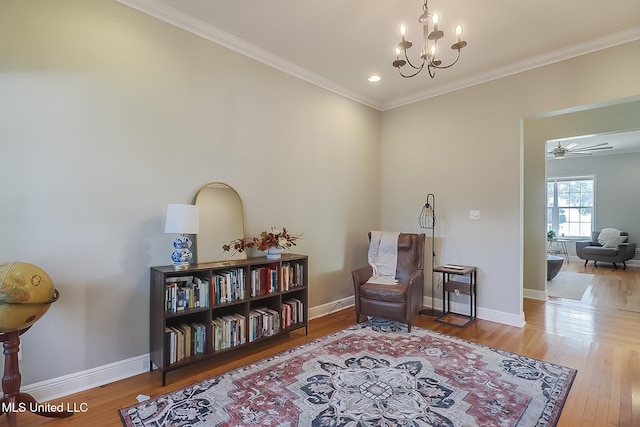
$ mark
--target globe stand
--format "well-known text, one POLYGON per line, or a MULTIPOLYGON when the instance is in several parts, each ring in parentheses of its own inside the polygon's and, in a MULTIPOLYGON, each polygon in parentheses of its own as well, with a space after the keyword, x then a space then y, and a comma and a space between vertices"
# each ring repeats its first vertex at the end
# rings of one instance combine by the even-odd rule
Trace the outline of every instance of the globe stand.
POLYGON ((16 416, 18 412, 28 411, 41 416, 53 418, 62 418, 71 416, 74 413, 69 411, 51 412, 42 410, 45 406, 38 403, 30 394, 26 393, 20 392, 21 378, 21 374, 19 368, 18 354, 20 345, 20 336, 30 328, 28 327, 19 331, 8 332, 0 334, 0 341, 3 342, 3 353, 5 357, 4 364, 4 374, 2 380, 2 384, 3 396, 0 400, 0 415, 6 414, 10 427, 16 427, 16 416))
POLYGON ((2 379, 3 396, 0 400, 0 416, 5 413, 10 427, 16 427, 16 417, 18 412, 31 412, 37 415, 52 418, 65 418, 73 415, 72 411, 59 410, 57 406, 50 411, 46 410, 49 406, 40 404, 28 393, 20 392, 21 380, 18 355, 20 347, 20 336, 24 333, 47 311, 50 304, 58 300, 59 292, 54 289, 53 296, 50 300, 42 303, 4 303, 4 305, 12 305, 23 310, 18 315, 28 315, 23 325, 15 327, 3 325, 7 330, 0 329, 0 340, 4 349, 4 373, 2 379))
POLYGON ((18 331, 7 332, 0 334, 0 339, 3 343, 3 353, 5 357, 4 366, 4 374, 2 380, 3 397, 0 400, 0 415, 6 413, 10 427, 16 427, 16 416, 18 412, 28 411, 41 416, 53 418, 62 418, 72 416, 73 412, 67 411, 51 412, 42 410, 45 406, 38 403, 30 394, 26 393, 20 392, 21 378, 21 374, 19 368, 18 354, 20 345, 20 335, 27 331, 29 327, 18 331))
POLYGON ((2 385, 3 395, 0 401, 0 416, 6 413, 9 427, 15 427, 17 422, 17 412, 31 412, 37 415, 53 418, 62 418, 72 416, 73 412, 65 411, 58 405, 39 404, 31 395, 20 391, 21 383, 21 376, 19 365, 20 336, 28 330, 38 320, 46 313, 52 303, 57 301, 60 295, 58 291, 54 288, 50 277, 44 270, 32 264, 23 262, 12 262, 8 263, 0 263, 0 333, 0 340, 4 349, 4 374, 2 378, 2 385))

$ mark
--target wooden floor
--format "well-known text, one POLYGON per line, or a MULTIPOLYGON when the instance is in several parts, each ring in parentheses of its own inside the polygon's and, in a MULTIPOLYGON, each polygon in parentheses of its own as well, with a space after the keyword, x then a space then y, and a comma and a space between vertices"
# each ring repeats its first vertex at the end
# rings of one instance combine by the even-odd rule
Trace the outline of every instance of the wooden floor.
MULTIPOLYGON (((421 316, 417 325, 494 347, 575 368, 578 373, 559 421, 559 426, 640 426, 640 267, 629 266, 624 272, 602 265, 597 269, 576 261, 564 265, 563 271, 593 274, 593 280, 581 301, 550 298, 547 302, 525 299, 524 308, 527 323, 524 328, 511 327, 479 319, 462 329, 434 322, 432 317, 421 316)), ((160 375, 156 372, 143 374, 61 399, 55 403, 71 404, 87 409, 87 413, 77 413, 70 418, 53 420, 26 413, 18 414, 18 426, 121 426, 118 409, 135 403, 138 395, 158 395, 258 360, 266 356, 344 328, 354 323, 355 316, 352 309, 348 309, 311 321, 309 335, 299 332, 277 338, 266 347, 253 354, 220 363, 203 364, 169 373, 166 387, 160 387, 160 375)), ((2 417, 0 426, 8 425, 6 419, 2 417)))

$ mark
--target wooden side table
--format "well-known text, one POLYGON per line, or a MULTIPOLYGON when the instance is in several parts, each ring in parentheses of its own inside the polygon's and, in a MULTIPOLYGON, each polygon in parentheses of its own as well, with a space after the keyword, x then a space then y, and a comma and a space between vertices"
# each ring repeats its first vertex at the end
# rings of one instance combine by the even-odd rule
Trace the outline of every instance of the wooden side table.
POLYGON ((477 302, 477 268, 473 266, 469 266, 447 264, 435 267, 433 271, 443 274, 443 314, 434 319, 439 322, 458 327, 464 327, 476 318, 477 302), (463 294, 469 296, 469 315, 451 311, 450 306, 450 293, 453 292, 457 295, 463 294), (454 323, 443 319, 450 314, 463 317, 468 319, 463 323, 454 323), (459 280, 464 277, 467 277, 467 281, 459 280))

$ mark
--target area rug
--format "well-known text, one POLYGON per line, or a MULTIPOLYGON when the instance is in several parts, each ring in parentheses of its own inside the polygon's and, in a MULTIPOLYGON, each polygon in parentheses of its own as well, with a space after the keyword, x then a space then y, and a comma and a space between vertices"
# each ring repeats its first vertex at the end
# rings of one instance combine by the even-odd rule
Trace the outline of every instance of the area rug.
POLYGON ((555 426, 577 371, 573 369, 507 352, 415 327, 410 334, 399 324, 374 321, 364 323, 292 349, 262 361, 120 410, 120 416, 125 426, 226 426, 230 427, 247 426, 477 426, 555 426))
POLYGON ((581 300, 585 292, 590 285, 593 278, 593 274, 589 274, 568 272, 559 272, 551 281, 547 281, 547 295, 550 296, 568 299, 581 300))

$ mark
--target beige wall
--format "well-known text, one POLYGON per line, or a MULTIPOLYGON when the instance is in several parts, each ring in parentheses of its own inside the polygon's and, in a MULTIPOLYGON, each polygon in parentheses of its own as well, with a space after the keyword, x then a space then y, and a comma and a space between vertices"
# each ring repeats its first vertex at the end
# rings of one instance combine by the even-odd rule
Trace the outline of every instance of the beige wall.
POLYGON ((40 266, 51 275, 62 296, 45 317, 23 336, 23 385, 54 378, 148 353, 149 266, 169 264, 173 236, 162 234, 167 203, 191 203, 202 183, 224 181, 236 188, 244 201, 247 235, 256 234, 271 226, 284 226, 304 236, 295 250, 310 256, 310 306, 316 306, 352 296, 351 267, 366 264, 366 232, 380 225, 380 113, 261 64, 112 1, 85 0, 35 1, 23 2, 3 1, 0 17, 0 141, 2 148, 0 230, 0 261, 23 260, 40 266))
MULTIPOLYGON (((479 317, 517 325, 522 319, 522 289, 545 285, 544 144, 545 137, 569 136, 555 132, 528 134, 533 122, 549 116, 559 117, 564 109, 589 110, 590 106, 640 94, 640 82, 636 70, 640 68, 640 42, 636 42, 537 69, 385 112, 382 119, 382 228, 416 229, 415 221, 426 193, 435 193, 437 202, 436 252, 437 262, 473 265, 478 267, 479 317), (480 210, 480 221, 469 221, 469 210, 480 210)), ((599 130, 618 125, 603 118, 599 130)), ((625 115, 625 120, 637 123, 637 115, 625 115)))
POLYGON ((640 94, 638 42, 495 81, 390 111, 380 113, 299 80, 113 2, 94 0, 72 0, 15 2, 0 0, 0 141, 4 163, 0 173, 4 209, 0 209, 0 259, 34 262, 50 273, 63 297, 23 338, 22 383, 27 384, 118 362, 148 352, 148 266, 168 264, 172 237, 162 234, 166 203, 189 203, 204 182, 225 181, 238 190, 245 204, 248 235, 275 224, 305 234, 296 250, 310 255, 311 306, 326 304, 353 295, 349 270, 366 262, 366 232, 374 228, 419 231, 416 218, 428 192, 437 196, 436 250, 438 261, 478 265, 480 317, 512 324, 522 324, 523 246, 544 253, 523 237, 528 223, 522 177, 530 172, 528 152, 521 146, 524 119, 552 111, 640 94), (480 221, 468 221, 470 209, 481 211, 480 221))

